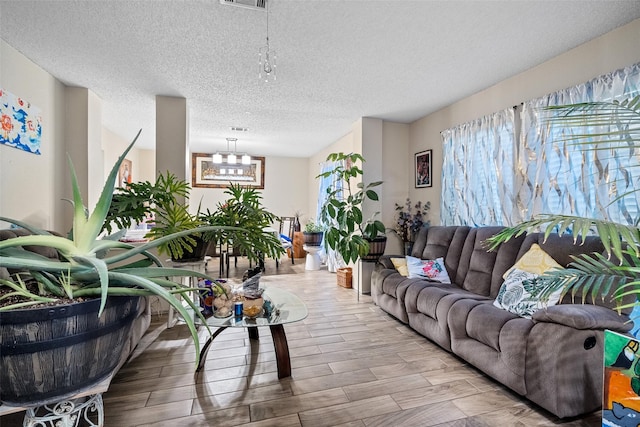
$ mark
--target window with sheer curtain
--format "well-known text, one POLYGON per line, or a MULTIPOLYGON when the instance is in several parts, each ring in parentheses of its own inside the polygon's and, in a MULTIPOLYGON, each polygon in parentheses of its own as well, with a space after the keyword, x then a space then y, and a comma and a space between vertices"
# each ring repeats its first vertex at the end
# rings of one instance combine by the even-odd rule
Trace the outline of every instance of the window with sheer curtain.
MULTIPOLYGON (((442 132, 444 158, 443 163, 441 210, 441 223, 445 225, 512 225, 542 213, 575 215, 609 220, 627 224, 635 224, 640 214, 640 205, 636 190, 640 188, 640 151, 634 147, 620 149, 617 143, 615 148, 594 150, 570 140, 570 130, 557 125, 551 126, 542 117, 544 107, 594 101, 624 100, 640 94, 640 64, 636 64, 585 83, 526 102, 517 109, 520 114, 519 120, 515 121, 513 109, 508 109, 442 132)), ((608 131, 610 126, 602 126, 592 131, 608 131)))
MULTIPOLYGON (((603 138, 577 141, 571 138, 576 131, 561 125, 549 125, 544 118, 544 107, 598 101, 626 100, 640 94, 640 63, 597 78, 583 84, 547 95, 524 103, 522 109, 522 126, 517 167, 520 178, 517 193, 517 203, 520 207, 513 222, 525 220, 542 213, 563 214, 602 219, 631 225, 636 223, 640 209, 637 191, 640 187, 639 150, 631 145, 621 147, 626 143, 602 144, 603 138)), ((625 125, 604 123, 599 126, 579 130, 579 134, 596 134, 620 129, 625 125)))
POLYGON ((492 225, 503 224, 511 214, 513 204, 508 201, 513 201, 515 152, 514 135, 514 111, 510 108, 446 130, 442 133, 443 145, 443 165, 441 211, 441 225, 492 225))

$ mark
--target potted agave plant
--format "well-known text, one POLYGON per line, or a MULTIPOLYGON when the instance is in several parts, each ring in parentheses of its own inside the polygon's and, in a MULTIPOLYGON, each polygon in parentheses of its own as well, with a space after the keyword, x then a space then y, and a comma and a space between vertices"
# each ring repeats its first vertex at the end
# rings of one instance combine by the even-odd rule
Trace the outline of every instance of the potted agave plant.
MULTIPOLYGON (((84 207, 74 169, 70 163, 73 193, 73 226, 69 238, 54 234, 6 217, 0 219, 27 231, 24 235, 0 241, 0 269, 6 272, 0 282, 0 334, 2 338, 0 357, 0 402, 23 406, 36 406, 68 398, 80 390, 92 387, 111 374, 121 357, 120 349, 129 332, 130 323, 140 297, 153 295, 162 298, 182 316, 193 338, 194 344, 199 351, 199 340, 193 313, 206 325, 197 305, 190 297, 190 289, 168 278, 182 276, 209 277, 190 270, 166 268, 149 250, 176 238, 199 232, 213 231, 218 227, 205 227, 182 231, 136 246, 109 238, 99 239, 109 209, 119 167, 138 138, 139 134, 120 157, 108 176, 95 209, 89 214, 84 207), (54 249, 58 259, 50 259, 25 249, 32 247, 54 249), (192 307, 193 314, 184 307, 178 296, 192 307)), ((199 356, 196 350, 196 367, 199 356)))

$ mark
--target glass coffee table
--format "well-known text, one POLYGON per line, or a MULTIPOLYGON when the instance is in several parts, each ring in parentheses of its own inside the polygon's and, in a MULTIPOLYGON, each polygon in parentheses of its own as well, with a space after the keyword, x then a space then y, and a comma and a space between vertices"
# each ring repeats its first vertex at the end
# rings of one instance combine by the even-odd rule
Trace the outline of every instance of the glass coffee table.
POLYGON ((207 325, 219 328, 208 338, 201 351, 199 364, 195 372, 199 372, 204 368, 208 352, 214 339, 222 332, 228 328, 247 328, 249 338, 255 340, 259 339, 258 326, 268 326, 272 335, 276 357, 278 373, 278 378, 284 378, 291 375, 291 365, 288 345, 284 328, 285 324, 301 321, 307 317, 308 313, 306 306, 302 300, 291 292, 275 287, 266 287, 262 297, 271 301, 273 309, 269 316, 264 315, 253 318, 231 316, 227 318, 218 318, 214 316, 207 318, 207 325))

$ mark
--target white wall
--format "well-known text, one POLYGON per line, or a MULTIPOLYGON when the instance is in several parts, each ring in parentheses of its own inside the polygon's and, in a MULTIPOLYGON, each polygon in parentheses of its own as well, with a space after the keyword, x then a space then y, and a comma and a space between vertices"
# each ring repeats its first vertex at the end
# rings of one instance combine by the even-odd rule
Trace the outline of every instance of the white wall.
MULTIPOLYGON (((383 191, 381 195, 382 205, 382 220, 387 228, 395 228, 395 204, 403 205, 409 193, 408 186, 413 184, 412 170, 405 166, 413 161, 413 154, 409 152, 409 125, 405 124, 383 121, 383 143, 382 147, 383 157, 383 191), (407 164, 409 158, 411 162, 407 164)), ((401 239, 395 234, 387 232, 386 254, 403 254, 404 250, 401 239)))
POLYGON ((309 199, 304 215, 301 221, 303 226, 309 219, 316 219, 317 211, 317 206, 319 194, 319 181, 316 177, 320 172, 320 166, 326 159, 329 154, 336 152, 340 152, 349 153, 354 151, 354 133, 352 128, 348 133, 308 159, 307 180, 309 199))
MULTIPOLYGON (((63 193, 64 182, 68 177, 68 169, 59 166, 66 165, 64 139, 65 86, 3 41, 0 39, 0 88, 26 100, 42 110, 42 128, 41 155, 36 155, 0 144, 0 215, 25 221, 33 225, 66 233, 63 215, 72 211, 61 198, 70 196, 63 193)), ((0 227, 4 227, 8 224, 2 223, 0 227)))
POLYGON ((433 224, 439 224, 442 163, 442 143, 439 132, 451 127, 543 95, 584 82, 601 75, 640 61, 640 48, 638 44, 640 37, 640 19, 639 19, 556 57, 551 60, 462 100, 411 124, 408 165, 412 168, 413 154, 426 149, 433 149, 433 188, 416 189, 409 185, 409 195, 412 200, 431 201, 432 207, 430 218, 433 224))
MULTIPOLYGON (((146 181, 155 182, 156 177, 155 168, 155 150, 148 150, 136 149, 134 144, 134 148, 129 153, 126 158, 132 161, 132 180, 136 182, 146 181)), ((118 158, 124 151, 136 135, 133 135, 127 140, 117 135, 106 128, 102 128, 102 147, 104 162, 104 171, 103 182, 107 177, 118 158)))

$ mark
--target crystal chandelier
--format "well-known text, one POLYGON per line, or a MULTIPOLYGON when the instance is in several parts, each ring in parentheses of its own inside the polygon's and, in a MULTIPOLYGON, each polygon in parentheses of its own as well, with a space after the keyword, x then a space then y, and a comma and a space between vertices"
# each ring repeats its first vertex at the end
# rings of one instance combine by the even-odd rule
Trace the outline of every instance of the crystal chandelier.
POLYGON ((259 48, 259 79, 269 82, 271 80, 276 80, 276 52, 270 48, 269 39, 269 1, 265 1, 267 17, 266 45, 259 48))

